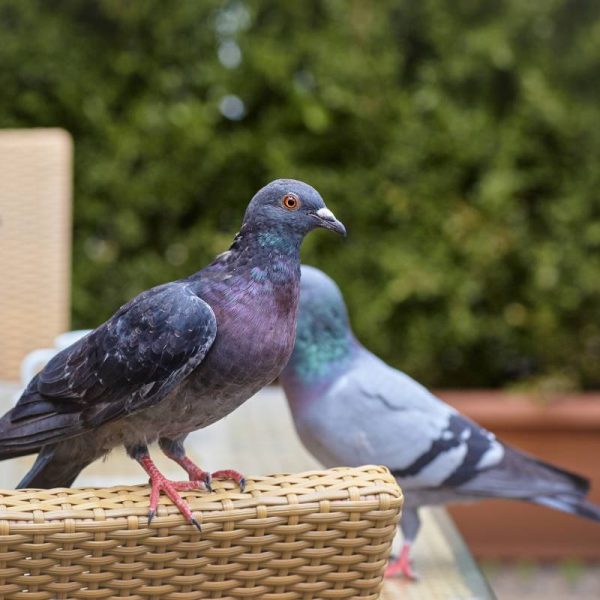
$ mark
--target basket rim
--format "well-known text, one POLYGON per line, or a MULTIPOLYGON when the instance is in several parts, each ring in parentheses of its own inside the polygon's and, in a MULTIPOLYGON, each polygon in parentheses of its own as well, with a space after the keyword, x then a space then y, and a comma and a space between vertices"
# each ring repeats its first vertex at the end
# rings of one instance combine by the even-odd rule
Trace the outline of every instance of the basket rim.
MULTIPOLYGON (((340 467, 296 473, 281 473, 248 478, 244 493, 231 482, 214 481, 213 492, 197 490, 182 493, 193 512, 200 512, 203 525, 210 523, 218 524, 233 519, 284 520, 291 514, 308 514, 318 511, 323 514, 322 519, 335 518, 335 512, 352 510, 360 512, 395 509, 402 505, 403 495, 395 479, 386 467, 369 465, 358 467, 340 467)), ((147 517, 150 488, 147 484, 107 487, 0 490, 0 539, 9 524, 13 534, 32 525, 42 526, 47 533, 63 531, 65 520, 74 520, 73 528, 89 530, 108 526, 130 528, 132 518, 145 522, 147 517)), ((187 525, 187 521, 167 498, 161 495, 158 511, 152 528, 187 525)))

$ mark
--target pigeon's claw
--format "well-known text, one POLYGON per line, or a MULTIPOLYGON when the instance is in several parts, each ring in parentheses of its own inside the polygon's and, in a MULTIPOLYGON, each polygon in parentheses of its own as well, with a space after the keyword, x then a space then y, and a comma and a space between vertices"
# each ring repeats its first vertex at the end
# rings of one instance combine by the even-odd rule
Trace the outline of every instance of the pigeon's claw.
POLYGON ((399 555, 395 560, 391 561, 385 571, 385 577, 390 577, 401 576, 411 581, 415 581, 419 578, 417 573, 413 569, 410 559, 410 544, 405 543, 399 555))
POLYGON ((150 478, 151 487, 150 502, 148 517, 149 526, 156 513, 158 505, 160 493, 163 492, 173 503, 179 510, 186 520, 200 529, 200 524, 194 517, 190 508, 186 501, 180 496, 178 492, 206 488, 204 482, 199 480, 193 481, 171 481, 161 474, 150 478))
POLYGON ((212 479, 218 479, 223 480, 230 479, 236 482, 239 485, 241 493, 245 490, 246 480, 245 476, 237 471, 230 469, 225 470, 220 470, 212 473, 212 479))
POLYGON ((156 513, 159 501, 161 491, 171 500, 188 522, 200 529, 200 524, 194 517, 186 501, 180 496, 178 492, 200 489, 206 489, 205 482, 201 480, 181 481, 172 481, 166 478, 158 469, 148 454, 145 448, 135 457, 148 475, 151 487, 148 517, 148 525, 150 525, 156 513))

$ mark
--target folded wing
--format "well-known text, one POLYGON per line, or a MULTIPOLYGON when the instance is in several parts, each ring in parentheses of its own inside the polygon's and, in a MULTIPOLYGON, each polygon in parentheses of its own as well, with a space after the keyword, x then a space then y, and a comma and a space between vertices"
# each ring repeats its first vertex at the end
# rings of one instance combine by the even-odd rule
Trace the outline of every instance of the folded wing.
POLYGON ((172 282, 144 292, 126 304, 111 318, 89 334, 54 357, 30 383, 15 407, 0 419, 0 459, 35 452, 44 445, 71 437, 159 402, 199 365, 212 345, 217 333, 216 319, 210 306, 190 290, 184 282, 172 282))
POLYGON ((345 385, 359 391, 362 396, 361 404, 370 406, 371 417, 369 428, 373 430, 372 443, 380 447, 381 454, 372 457, 375 463, 383 459, 406 489, 452 490, 453 494, 471 497, 495 497, 516 498, 549 504, 548 498, 567 498, 578 503, 588 491, 589 483, 584 478, 529 456, 504 444, 491 433, 444 403, 407 375, 379 362, 368 369, 354 369, 345 385))

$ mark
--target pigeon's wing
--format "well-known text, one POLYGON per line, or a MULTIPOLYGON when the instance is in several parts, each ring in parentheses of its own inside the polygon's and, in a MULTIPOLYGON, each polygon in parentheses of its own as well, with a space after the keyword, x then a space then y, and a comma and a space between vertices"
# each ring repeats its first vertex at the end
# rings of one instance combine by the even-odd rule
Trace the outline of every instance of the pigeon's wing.
POLYGON ((215 316, 210 306, 200 298, 183 282, 173 282, 144 292, 125 305, 111 318, 92 332, 54 357, 30 383, 14 409, 0 420, 0 456, 5 448, 23 453, 32 448, 75 435, 159 402, 200 364, 216 338, 217 326, 215 316))
MULTIPOLYGON (((295 402, 294 419, 302 440, 318 460, 329 466, 339 465, 384 464, 395 474, 406 493, 406 506, 409 513, 415 515, 414 509, 420 505, 445 503, 462 499, 495 498, 523 499, 600 522, 600 507, 584 500, 590 483, 586 479, 536 459, 503 444, 492 434, 435 397, 422 386, 404 374, 391 368, 367 351, 362 351, 347 370, 337 376, 334 382, 317 401, 295 402)), ((409 520, 407 537, 416 533, 409 520)))
POLYGON ((579 497, 586 492, 588 483, 585 479, 538 460, 503 444, 491 433, 444 403, 407 375, 391 368, 377 359, 352 370, 338 393, 347 399, 352 397, 354 404, 360 404, 367 413, 361 419, 369 433, 367 440, 374 452, 369 462, 382 462, 388 466, 406 489, 445 489, 457 494, 472 497, 501 497, 531 499, 542 496, 561 494, 575 494, 579 497))
POLYGON ((330 391, 338 400, 336 409, 344 421, 343 432, 353 432, 353 443, 344 445, 355 448, 354 462, 373 462, 387 465, 407 489, 416 488, 459 485, 501 461, 504 453, 503 447, 492 434, 458 413, 404 373, 391 368, 371 354, 362 357, 330 391))

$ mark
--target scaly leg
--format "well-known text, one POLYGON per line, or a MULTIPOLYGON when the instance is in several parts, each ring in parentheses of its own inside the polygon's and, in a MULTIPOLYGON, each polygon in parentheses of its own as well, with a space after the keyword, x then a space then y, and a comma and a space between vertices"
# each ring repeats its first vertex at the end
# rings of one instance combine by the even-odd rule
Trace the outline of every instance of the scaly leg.
POLYGON ((410 559, 410 553, 412 545, 420 529, 420 519, 418 507, 409 505, 410 498, 409 491, 406 496, 407 500, 403 509, 400 524, 404 541, 400 554, 396 559, 391 561, 386 570, 385 576, 390 577, 401 575, 410 580, 417 580, 418 576, 412 567, 410 559))
POLYGON ((148 515, 148 525, 150 525, 156 513, 161 490, 168 497, 179 510, 186 519, 200 530, 201 528, 200 524, 194 517, 187 503, 181 497, 178 492, 206 488, 204 481, 200 480, 196 480, 184 482, 172 481, 168 479, 161 473, 152 460, 145 445, 139 445, 128 450, 129 455, 139 463, 149 476, 151 487, 149 512, 148 515))
POLYGON ((232 479, 240 486, 240 490, 244 492, 245 484, 245 477, 240 473, 234 470, 220 470, 211 474, 197 466, 186 454, 182 441, 165 438, 160 438, 159 445, 165 455, 176 462, 188 473, 190 480, 198 480, 203 481, 208 490, 212 491, 211 483, 212 479, 232 479))
POLYGON ((399 555, 396 559, 390 562, 385 572, 385 577, 393 577, 399 575, 401 575, 407 579, 414 581, 418 579, 418 576, 412 567, 410 559, 410 552, 411 546, 410 542, 405 542, 399 555))
POLYGON ((182 441, 165 438, 159 438, 159 445, 164 454, 182 467, 188 475, 190 481, 202 481, 208 490, 212 492, 211 483, 211 474, 197 466, 186 454, 182 441))

